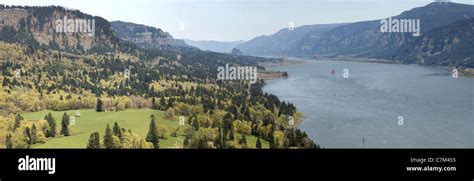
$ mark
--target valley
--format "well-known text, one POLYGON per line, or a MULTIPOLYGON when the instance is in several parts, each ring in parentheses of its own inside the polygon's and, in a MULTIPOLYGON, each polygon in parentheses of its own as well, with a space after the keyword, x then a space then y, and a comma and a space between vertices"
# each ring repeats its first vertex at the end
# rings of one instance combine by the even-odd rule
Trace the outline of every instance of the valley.
MULTIPOLYGON (((474 65, 473 35, 474 5, 453 3, 431 3, 401 12, 386 19, 341 23, 307 25, 282 29, 271 35, 262 35, 246 41, 197 41, 177 39, 161 28, 125 21, 110 21, 102 17, 59 6, 0 6, 0 81, 0 144, 7 148, 189 148, 216 149, 251 148, 320 148, 319 140, 329 147, 358 147, 356 134, 342 128, 339 134, 347 133, 350 137, 339 135, 343 140, 327 141, 334 138, 328 131, 340 128, 327 126, 327 122, 357 120, 362 121, 389 120, 400 117, 386 114, 393 112, 373 108, 387 106, 402 112, 409 107, 431 110, 443 107, 438 101, 453 95, 449 91, 430 84, 435 78, 441 85, 458 87, 466 100, 471 96, 470 87, 446 80, 452 72, 438 69, 429 73, 420 68, 423 75, 401 69, 390 72, 400 66, 410 70, 412 65, 421 65, 428 69, 435 67, 444 67, 459 74, 457 81, 469 83, 474 65), (400 91, 393 88, 402 80, 408 82, 418 80, 440 92, 417 96, 386 93, 382 91, 400 91), (343 100, 373 112, 352 109, 326 98, 356 98, 343 100), (396 81, 381 90, 372 90, 367 81, 396 81), (317 98, 304 98, 320 104, 302 104, 295 98, 311 94, 317 98), (392 20, 401 20, 398 24, 412 22, 411 30, 406 26, 392 28, 392 20), (337 97, 339 89, 353 90, 345 97, 337 97), (410 98, 419 99, 434 107, 422 107, 420 102, 409 102, 410 98), (357 94, 358 88, 376 92, 372 95, 357 94), (334 79, 342 70, 346 71, 342 80, 334 79), (326 103, 342 106, 326 109, 326 103), (313 125, 310 130, 304 125, 316 123, 323 126, 313 125), (85 113, 79 117, 73 116, 76 111, 85 113), (391 101, 398 103, 394 108, 389 106, 391 101), (399 95, 404 102, 392 99, 399 95), (292 82, 305 76, 303 82, 292 82), (343 111, 354 111, 346 116, 343 111), (329 63, 325 60, 343 60, 329 63), (288 67, 301 67, 297 71, 288 67), (333 78, 325 74, 332 71, 333 78), (308 64, 308 59, 318 59, 308 64), (376 101, 387 102, 383 106, 376 101), (237 75, 242 70, 246 75, 237 75), (297 89, 282 88, 282 85, 297 89), (374 105, 364 105, 374 101, 374 105), (315 118, 312 113, 320 113, 315 118)), ((462 143, 465 135, 452 135, 458 139, 448 144, 443 136, 434 142, 423 142, 422 135, 413 135, 420 144, 404 143, 385 125, 383 134, 399 139, 374 142, 370 147, 471 147, 462 143)), ((412 117, 419 117, 420 125, 431 119, 412 112, 405 113, 412 117)), ((455 111, 473 108, 470 103, 461 101, 462 107, 455 111)), ((469 114, 461 111, 455 121, 466 119, 469 114)), ((362 138, 375 139, 374 134, 362 138)), ((434 134, 428 130, 425 135, 434 134)), ((406 89, 414 89, 415 85, 406 89)))
MULTIPOLYGON (((115 112, 104 112, 100 113, 93 110, 83 109, 81 110, 74 110, 64 111, 69 115, 75 115, 76 111, 80 112, 80 116, 75 118, 75 124, 70 126, 73 131, 71 136, 63 137, 51 138, 43 144, 32 145, 33 148, 85 148, 90 134, 97 131, 97 128, 101 128, 98 134, 103 135, 107 124, 111 126, 116 122, 123 128, 130 130, 142 137, 145 137, 147 133, 149 120, 150 115, 154 115, 157 119, 157 124, 164 127, 161 131, 165 138, 160 140, 160 148, 183 148, 184 134, 183 129, 179 129, 179 118, 177 117, 170 119, 165 118, 165 112, 149 109, 133 109, 115 112)), ((27 113, 22 115, 26 120, 31 120, 32 124, 36 120, 42 120, 45 115, 52 113, 53 117, 58 121, 57 123, 59 126, 63 111, 57 111, 45 110, 43 111, 27 113)), ((249 146, 255 148, 257 138, 253 136, 247 137, 249 146)), ((268 142, 264 141, 263 143, 263 148, 268 148, 268 142)))
POLYGON ((74 148, 109 149, 132 148, 136 149, 149 148, 231 149, 236 148, 293 148, 320 148, 317 144, 293 124, 301 122, 301 115, 293 104, 280 101, 278 97, 263 92, 262 88, 265 83, 263 79, 223 81, 218 79, 219 67, 227 65, 238 67, 250 67, 254 70, 266 71, 259 63, 281 62, 282 59, 267 58, 202 51, 192 47, 174 45, 180 40, 175 40, 167 33, 155 28, 137 24, 121 22, 109 22, 102 18, 57 6, 37 7, 7 6, 3 5, 0 8, 0 17, 12 20, 2 22, 0 41, 0 68, 2 84, 0 88, 0 143, 8 149, 17 148, 74 148), (55 28, 53 22, 66 16, 70 19, 94 19, 95 36, 90 36, 88 32, 54 32, 55 28), (159 111, 165 112, 166 117, 170 120, 178 118, 185 124, 176 127, 176 121, 163 121, 159 111), (76 117, 71 113, 77 110, 84 110, 80 117, 76 117), (18 12, 18 16, 10 17, 14 12, 18 12))

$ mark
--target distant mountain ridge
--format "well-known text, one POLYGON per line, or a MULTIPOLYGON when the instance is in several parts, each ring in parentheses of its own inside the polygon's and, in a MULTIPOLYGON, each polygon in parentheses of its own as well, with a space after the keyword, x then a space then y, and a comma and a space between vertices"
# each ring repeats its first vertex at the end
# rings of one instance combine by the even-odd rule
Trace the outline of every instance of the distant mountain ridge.
POLYGON ((324 33, 334 28, 344 24, 322 24, 320 25, 306 25, 295 28, 291 30, 288 28, 280 29, 277 33, 267 36, 266 35, 257 37, 237 46, 236 48, 241 50, 245 54, 253 55, 270 56, 288 56, 295 55, 295 52, 302 48, 303 45, 301 44, 302 38, 307 37, 312 37, 317 39, 324 33))
MULTIPOLYGON (((309 55, 314 54, 334 56, 337 55, 349 55, 359 57, 377 58, 392 59, 397 57, 398 49, 407 44, 419 38, 409 33, 386 33, 380 32, 380 20, 374 20, 354 23, 338 27, 326 33, 317 41, 310 41, 306 43, 312 47, 307 51, 300 55, 309 55)), ((474 17, 474 6, 454 3, 432 3, 425 6, 406 11, 397 16, 391 17, 397 19, 420 19, 421 23, 421 33, 423 34, 437 27, 441 27, 465 18, 465 16, 474 17)))
POLYGON ((381 20, 364 21, 346 24, 331 24, 334 26, 321 28, 312 24, 312 28, 320 28, 311 31, 305 30, 304 26, 296 28, 292 31, 283 29, 273 35, 257 37, 237 47, 245 54, 263 56, 301 57, 305 58, 322 57, 368 58, 381 59, 401 63, 414 63, 432 65, 470 67, 474 67, 473 59, 474 55, 472 49, 474 42, 472 38, 472 19, 474 15, 474 5, 451 3, 441 3, 435 2, 422 7, 412 8, 390 18, 397 19, 411 19, 420 20, 421 36, 413 36, 412 32, 402 33, 395 32, 389 33, 381 32, 381 20))
POLYGON ((233 48, 234 48, 239 45, 244 43, 246 41, 233 41, 229 42, 215 41, 197 41, 188 39, 184 39, 184 40, 186 43, 187 44, 198 48, 202 50, 218 52, 223 53, 231 53, 233 48))

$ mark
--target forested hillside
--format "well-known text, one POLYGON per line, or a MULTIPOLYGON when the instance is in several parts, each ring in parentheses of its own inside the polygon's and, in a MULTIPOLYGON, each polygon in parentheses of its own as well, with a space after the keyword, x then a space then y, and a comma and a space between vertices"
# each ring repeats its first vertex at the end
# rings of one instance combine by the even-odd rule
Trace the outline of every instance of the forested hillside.
MULTIPOLYGON (((182 148, 260 148, 263 142, 268 142, 271 148, 319 148, 304 132, 295 127, 302 118, 294 105, 279 100, 276 96, 264 93, 261 87, 266 83, 260 79, 256 84, 251 84, 247 81, 220 81, 216 79, 217 67, 227 64, 246 66, 258 66, 259 62, 280 61, 280 60, 206 52, 191 48, 167 46, 151 50, 138 47, 134 44, 116 37, 105 19, 84 14, 76 10, 71 10, 60 7, 18 7, 2 6, 0 12, 2 18, 0 50, 0 78, 2 85, 0 89, 0 142, 7 148, 29 148, 39 146, 47 142, 86 134, 71 127, 71 118, 80 116, 67 114, 68 111, 94 110, 99 114, 126 110, 143 109, 159 110, 166 112, 166 119, 177 121, 180 116, 187 118, 183 125, 178 126, 171 136, 183 140, 182 148), (47 27, 55 17, 62 16, 94 18, 96 23, 96 35, 92 37, 79 33, 53 33, 55 28, 47 27), (47 114, 42 119, 26 119, 22 115, 39 111, 56 112, 61 111, 65 114, 59 119, 47 114), (246 136, 258 139, 255 145, 247 145, 246 136)), ((85 140, 81 144, 88 148, 160 148, 160 141, 167 140, 159 123, 165 118, 146 115, 149 128, 147 135, 134 134, 134 130, 121 129, 118 125, 111 128, 105 124, 94 128, 97 132, 91 133, 89 141, 85 140), (98 132, 107 127, 103 139, 98 132), (139 142, 138 146, 130 143, 130 138, 139 142)))

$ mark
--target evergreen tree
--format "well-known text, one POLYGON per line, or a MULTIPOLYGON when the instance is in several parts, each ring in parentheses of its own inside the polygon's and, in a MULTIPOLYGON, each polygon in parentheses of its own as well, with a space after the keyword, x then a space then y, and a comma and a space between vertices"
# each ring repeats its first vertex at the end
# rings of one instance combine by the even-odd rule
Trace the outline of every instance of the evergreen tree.
POLYGON ((166 109, 171 108, 174 106, 174 102, 173 97, 170 97, 168 101, 168 103, 166 109))
POLYGON ((227 136, 228 132, 229 134, 230 129, 232 129, 233 125, 232 120, 233 122, 232 118, 233 119, 231 114, 229 113, 228 113, 224 116, 223 121, 223 134, 227 136))
POLYGON ((225 143, 224 139, 222 135, 222 131, 220 127, 218 128, 217 139, 215 140, 215 144, 216 148, 223 149, 221 148, 225 148, 225 143))
POLYGON ((275 149, 276 147, 276 145, 274 139, 274 132, 275 130, 273 124, 270 128, 269 134, 268 137, 269 145, 270 149, 275 149))
POLYGON ((13 147, 12 137, 11 134, 8 134, 5 141, 5 145, 7 149, 12 149, 13 147))
POLYGON ((163 95, 160 99, 160 110, 166 110, 167 108, 166 100, 165 99, 163 95))
POLYGON ((261 149, 262 148, 262 144, 259 136, 256 142, 256 147, 257 149, 261 149))
POLYGON ((112 149, 114 148, 113 141, 113 135, 111 130, 108 124, 107 123, 106 131, 105 129, 105 134, 103 138, 103 143, 105 148, 108 149, 112 149))
POLYGON ((8 82, 8 81, 6 77, 5 76, 2 83, 2 87, 3 87, 7 86, 8 82))
POLYGON ((116 136, 121 140, 123 140, 123 133, 117 122, 115 122, 113 128, 113 135, 116 136))
POLYGON ((98 97, 96 104, 96 111, 99 112, 103 112, 104 110, 104 106, 102 100, 99 98, 98 97))
POLYGON ((24 136, 27 144, 28 144, 27 148, 30 148, 31 132, 29 127, 26 127, 24 130, 24 136))
POLYGON ((230 141, 233 141, 235 138, 235 133, 233 127, 232 127, 229 132, 229 133, 228 137, 230 141))
POLYGON ((155 123, 155 119, 154 115, 152 115, 150 116, 151 120, 149 127, 149 128, 146 139, 147 142, 151 142, 156 149, 159 148, 159 139, 158 134, 157 127, 155 123))
POLYGON ((61 131, 60 133, 65 136, 69 136, 70 134, 69 126, 70 122, 69 122, 70 120, 68 119, 70 119, 67 113, 65 112, 63 115, 61 123, 61 131))
POLYGON ((38 140, 37 135, 37 129, 35 125, 36 124, 33 124, 31 130, 30 140, 30 144, 36 144, 37 142, 37 138, 38 140))
POLYGON ((15 130, 21 126, 21 122, 23 119, 23 117, 19 114, 17 114, 15 118, 14 126, 13 127, 13 131, 17 131, 15 130))
POLYGON ((50 112, 49 114, 45 116, 45 120, 46 120, 49 126, 49 129, 46 130, 46 137, 55 137, 56 133, 56 122, 54 118, 50 112))
POLYGON ((152 109, 159 110, 159 106, 157 105, 155 97, 153 97, 151 102, 152 104, 152 109))
POLYGON ((100 137, 98 132, 95 132, 91 134, 86 148, 89 149, 99 149, 101 148, 100 143, 100 137))
POLYGON ((200 126, 199 123, 199 122, 196 116, 193 116, 191 120, 192 121, 192 125, 195 131, 198 131, 200 126))

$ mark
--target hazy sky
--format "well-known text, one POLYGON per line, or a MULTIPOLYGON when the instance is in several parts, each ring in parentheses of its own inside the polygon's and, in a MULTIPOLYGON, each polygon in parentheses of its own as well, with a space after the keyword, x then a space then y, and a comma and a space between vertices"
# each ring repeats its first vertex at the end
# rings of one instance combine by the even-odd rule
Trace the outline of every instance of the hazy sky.
MULTIPOLYGON (((288 22, 294 22, 295 26, 311 24, 337 23, 379 19, 400 14, 403 11, 428 4, 434 0, 2 0, 1 4, 16 5, 58 5, 79 10, 89 14, 103 17, 110 21, 119 20, 154 26, 169 32, 176 38, 186 38, 196 40, 212 40, 225 41, 248 40, 257 36, 272 34, 282 28, 288 27, 288 22)), ((474 0, 453 0, 452 2, 468 4, 474 4, 474 0)))

